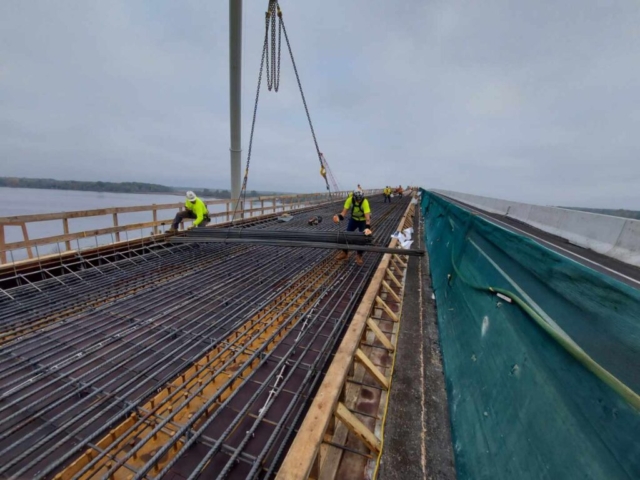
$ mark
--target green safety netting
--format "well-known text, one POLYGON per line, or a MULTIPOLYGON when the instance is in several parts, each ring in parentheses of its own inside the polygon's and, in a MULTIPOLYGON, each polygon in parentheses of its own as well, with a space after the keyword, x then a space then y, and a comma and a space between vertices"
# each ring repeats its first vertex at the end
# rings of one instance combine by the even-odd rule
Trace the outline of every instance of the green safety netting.
POLYGON ((499 227, 423 189, 421 204, 425 225, 425 236, 437 306, 440 337, 450 411, 458 479, 640 479, 640 363, 640 291, 612 279, 541 246, 532 240, 499 227))

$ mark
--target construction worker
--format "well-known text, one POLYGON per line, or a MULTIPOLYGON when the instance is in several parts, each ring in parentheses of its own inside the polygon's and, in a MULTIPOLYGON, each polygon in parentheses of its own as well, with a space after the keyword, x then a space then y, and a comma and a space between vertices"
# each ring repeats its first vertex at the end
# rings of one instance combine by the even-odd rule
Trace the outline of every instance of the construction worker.
POLYGON ((399 196, 401 199, 403 195, 403 189, 401 185, 399 185, 399 186, 396 190, 396 192, 399 196))
MULTIPOLYGON (((367 235, 371 235, 371 212, 369 202, 365 197, 363 192, 359 190, 355 190, 351 196, 349 196, 345 202, 342 212, 333 217, 334 222, 338 223, 343 220, 350 210, 350 216, 347 228, 347 232, 352 232, 357 230, 367 235)), ((356 252, 356 262, 359 266, 363 265, 362 251, 356 252)), ((348 250, 343 250, 338 257, 339 260, 343 260, 348 259, 348 250)))
POLYGON ((387 185, 383 191, 384 195, 384 203, 388 202, 391 203, 391 193, 392 191, 390 187, 388 186, 387 185))
POLYGON ((188 191, 186 194, 185 210, 178 212, 173 221, 171 228, 167 233, 175 233, 178 229, 179 224, 186 218, 189 219, 195 219, 191 228, 203 227, 210 222, 209 214, 206 206, 204 202, 196 196, 194 192, 188 191))

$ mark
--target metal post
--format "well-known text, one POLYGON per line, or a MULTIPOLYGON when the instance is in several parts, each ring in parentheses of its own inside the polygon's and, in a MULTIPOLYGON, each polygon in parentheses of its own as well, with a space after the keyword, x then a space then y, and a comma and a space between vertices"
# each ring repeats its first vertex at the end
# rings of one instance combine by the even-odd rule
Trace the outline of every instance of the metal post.
POLYGON ((230 139, 231 143, 230 150, 231 178, 231 198, 236 201, 239 197, 241 188, 241 79, 242 53, 242 0, 229 0, 229 51, 230 73, 230 139))

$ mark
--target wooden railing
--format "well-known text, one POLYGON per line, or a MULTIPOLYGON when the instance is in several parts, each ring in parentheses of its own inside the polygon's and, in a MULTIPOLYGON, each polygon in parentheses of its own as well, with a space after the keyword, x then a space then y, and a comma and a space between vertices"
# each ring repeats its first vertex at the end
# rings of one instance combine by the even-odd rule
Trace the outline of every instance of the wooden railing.
MULTIPOLYGON (((122 233, 152 228, 151 235, 162 233, 159 227, 170 225, 177 211, 184 208, 184 202, 125 207, 118 207, 79 211, 0 217, 0 264, 14 262, 13 251, 26 251, 26 257, 30 259, 34 258, 34 248, 40 257, 37 247, 44 245, 56 245, 60 254, 77 250, 71 243, 75 241, 80 249, 79 239, 95 237, 98 244, 98 236, 112 235, 112 242, 117 243, 122 241, 122 233), (71 232, 68 220, 111 215, 112 226, 99 229, 71 232), (63 234, 34 238, 29 237, 29 225, 47 221, 61 221, 63 234), (132 213, 151 212, 152 221, 134 223, 122 223, 120 214, 132 213), (20 227, 23 237, 21 241, 6 242, 6 227, 20 227), (170 216, 159 220, 158 212, 170 211, 170 216)), ((247 198, 245 203, 252 208, 239 208, 237 213, 246 218, 277 213, 343 198, 350 192, 335 192, 330 195, 325 193, 270 196, 247 198), (259 203, 260 207, 253 207, 259 203)), ((224 212, 210 212, 211 223, 216 224, 231 221, 237 200, 205 200, 207 206, 225 206, 224 212)), ((380 190, 367 190, 366 195, 380 193, 380 190)))

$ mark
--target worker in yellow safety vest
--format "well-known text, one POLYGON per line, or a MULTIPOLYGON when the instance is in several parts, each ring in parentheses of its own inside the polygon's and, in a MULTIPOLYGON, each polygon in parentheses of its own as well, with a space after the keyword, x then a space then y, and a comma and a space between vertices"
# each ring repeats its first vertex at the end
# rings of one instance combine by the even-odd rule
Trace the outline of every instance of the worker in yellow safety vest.
POLYGON ((173 221, 171 228, 167 233, 175 233, 177 230, 180 223, 185 219, 194 219, 193 226, 189 228, 205 227, 210 221, 209 214, 205 203, 191 191, 186 192, 185 210, 178 212, 173 221))
MULTIPOLYGON (((343 220, 350 210, 350 216, 347 228, 348 232, 358 231, 363 232, 367 235, 371 235, 371 212, 369 203, 362 191, 356 189, 347 199, 341 213, 337 214, 333 217, 334 222, 338 223, 343 220)), ((363 263, 363 251, 358 251, 356 255, 356 263, 361 266, 363 263)), ((338 257, 339 261, 348 259, 348 250, 343 250, 338 257)))
POLYGON ((388 202, 391 203, 391 194, 392 190, 391 189, 388 185, 383 191, 384 195, 384 203, 388 202))

